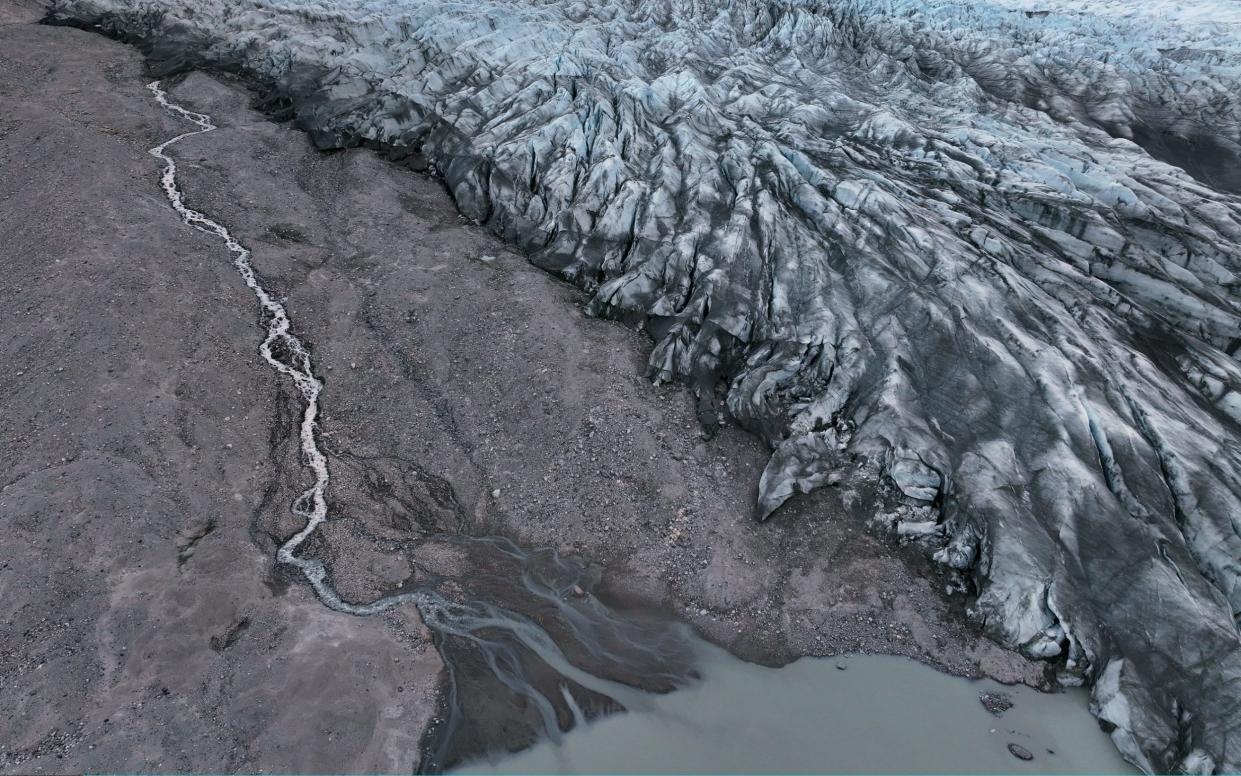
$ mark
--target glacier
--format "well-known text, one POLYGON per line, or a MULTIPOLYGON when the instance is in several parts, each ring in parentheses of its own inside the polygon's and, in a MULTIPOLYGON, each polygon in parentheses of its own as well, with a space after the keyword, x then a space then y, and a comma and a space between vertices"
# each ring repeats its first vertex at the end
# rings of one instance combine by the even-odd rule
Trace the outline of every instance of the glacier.
POLYGON ((704 423, 735 422, 759 435, 773 449, 757 494, 756 515, 764 520, 795 493, 875 477, 928 520, 899 526, 969 585, 972 615, 992 638, 1052 665, 1062 683, 1090 683, 1094 710, 1126 757, 1147 771, 1241 771, 1241 364, 1241 5, 1220 0, 1046 0, 614 0, 474 0, 54 0, 51 19, 96 28, 141 45, 160 76, 200 66, 244 75, 323 149, 367 145, 441 175, 463 214, 509 239, 540 265, 589 291, 589 312, 644 325, 656 342, 648 364, 654 380, 682 380, 695 391, 704 423))

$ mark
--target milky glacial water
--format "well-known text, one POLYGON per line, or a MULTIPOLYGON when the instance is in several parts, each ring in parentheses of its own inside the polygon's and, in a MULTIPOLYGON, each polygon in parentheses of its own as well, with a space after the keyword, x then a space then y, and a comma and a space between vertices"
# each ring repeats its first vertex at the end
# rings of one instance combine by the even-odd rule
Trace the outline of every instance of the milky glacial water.
POLYGON ((1080 688, 1054 694, 949 676, 905 658, 889 656, 855 656, 843 658, 804 658, 778 670, 749 664, 715 648, 703 646, 702 680, 687 688, 656 698, 649 710, 609 716, 578 728, 557 744, 547 741, 514 755, 461 768, 457 773, 677 773, 700 772, 737 773, 1135 773, 1087 710, 1088 694, 1080 688), (1005 692, 1014 706, 998 717, 988 712, 978 700, 982 691, 1005 692), (1031 761, 1019 760, 1007 748, 1013 742, 1034 755, 1031 761))

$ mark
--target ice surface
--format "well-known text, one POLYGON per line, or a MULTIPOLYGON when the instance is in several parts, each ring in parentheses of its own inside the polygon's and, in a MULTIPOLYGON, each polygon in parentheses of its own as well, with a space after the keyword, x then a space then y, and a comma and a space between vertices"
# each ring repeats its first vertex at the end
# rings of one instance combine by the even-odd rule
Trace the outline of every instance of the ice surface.
POLYGON ((540 264, 591 291, 591 312, 645 322, 657 341, 650 363, 653 378, 686 380, 699 394, 705 417, 727 416, 762 436, 774 449, 757 498, 764 519, 792 495, 876 464, 905 499, 937 509, 936 559, 969 575, 979 593, 972 610, 991 635, 1094 685, 1095 708, 1128 758, 1148 769, 1241 770, 1241 440, 1241 306, 1237 275, 1241 259, 1241 6, 1234 2, 847 0, 625 0, 587 3, 582 0, 58 0, 55 14, 140 41, 164 70, 205 64, 248 74, 325 147, 370 143, 400 153, 420 153, 443 175, 463 212, 519 244, 540 264))

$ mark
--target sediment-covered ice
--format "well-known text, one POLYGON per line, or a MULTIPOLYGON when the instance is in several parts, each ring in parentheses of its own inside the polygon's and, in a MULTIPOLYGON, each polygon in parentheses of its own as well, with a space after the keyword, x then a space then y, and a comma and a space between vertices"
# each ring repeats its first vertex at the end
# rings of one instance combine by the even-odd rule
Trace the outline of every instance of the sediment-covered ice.
POLYGON ((806 0, 615 0, 435 0, 57 0, 55 15, 143 42, 159 68, 210 65, 254 77, 325 147, 368 143, 424 157, 446 180, 462 211, 521 245, 537 263, 586 287, 593 312, 645 322, 655 338, 651 375, 691 383, 707 418, 728 417, 761 435, 774 449, 757 497, 759 516, 869 460, 913 503, 933 505, 940 526, 919 526, 939 561, 966 574, 977 588, 973 610, 991 635, 1094 685, 1095 708, 1128 758, 1150 770, 1241 770, 1241 394, 1241 106, 1241 7, 1234 2, 806 0))

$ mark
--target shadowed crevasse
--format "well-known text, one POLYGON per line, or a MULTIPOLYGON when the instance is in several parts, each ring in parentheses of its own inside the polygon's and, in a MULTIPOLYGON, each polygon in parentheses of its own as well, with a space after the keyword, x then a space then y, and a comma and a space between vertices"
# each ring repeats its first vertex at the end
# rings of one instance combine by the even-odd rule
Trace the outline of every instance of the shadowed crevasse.
POLYGON ((58 0, 52 15, 142 43, 158 70, 208 66, 245 74, 263 85, 324 148, 370 143, 399 154, 419 152, 443 176, 463 213, 515 241, 539 264, 592 291, 591 312, 645 321, 657 340, 649 365, 654 378, 687 380, 710 415, 728 415, 774 448, 757 497, 760 518, 865 456, 912 501, 936 507, 935 559, 970 576, 978 593, 972 609, 990 635, 1033 656, 1057 660, 1063 680, 1092 682, 1094 706, 1126 756, 1149 770, 1241 770, 1241 663, 1236 618, 1241 606, 1240 300, 1241 204, 1231 166, 1241 162, 1241 13, 1226 3, 1050 3, 883 0, 746 2, 449 2, 377 0, 58 0))

